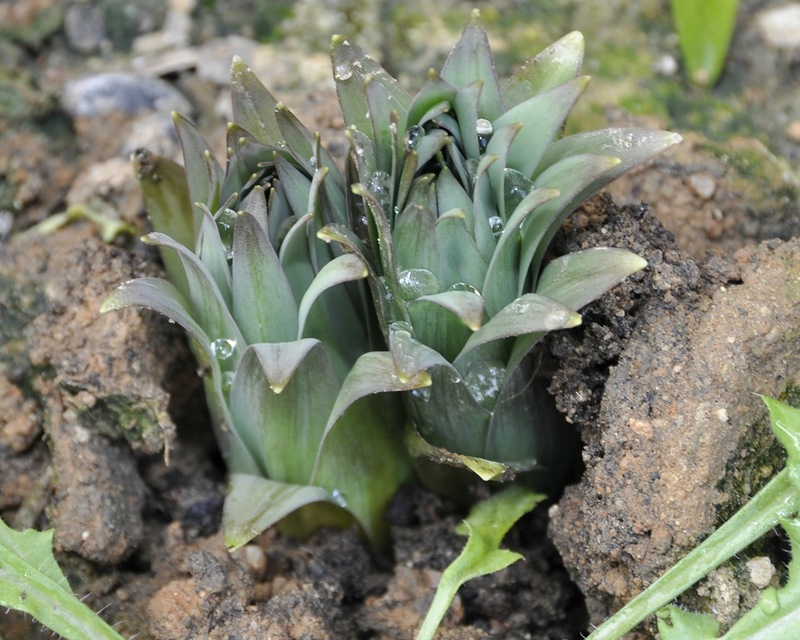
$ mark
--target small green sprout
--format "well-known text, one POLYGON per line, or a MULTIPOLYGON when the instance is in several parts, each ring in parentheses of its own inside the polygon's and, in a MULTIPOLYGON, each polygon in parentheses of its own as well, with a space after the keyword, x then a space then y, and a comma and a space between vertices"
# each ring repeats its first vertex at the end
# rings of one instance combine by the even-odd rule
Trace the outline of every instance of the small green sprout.
POLYGON ((275 99, 241 59, 233 59, 231 83, 233 122, 228 127, 228 164, 223 170, 191 122, 175 115, 185 167, 142 151, 133 160, 154 231, 144 240, 160 248, 170 281, 146 278, 121 285, 104 303, 103 310, 147 306, 184 327, 203 371, 208 406, 231 477, 223 518, 226 543, 235 549, 276 522, 298 535, 324 525, 346 526, 355 520, 377 548, 388 541, 383 512, 395 489, 412 477, 412 455, 421 467, 430 459, 476 471, 481 479, 511 479, 519 474, 554 482, 564 465, 563 429, 544 421, 531 350, 546 332, 579 324, 577 310, 646 264, 641 258, 620 249, 594 249, 550 260, 546 250, 559 227, 581 202, 626 170, 679 141, 677 134, 635 129, 611 129, 559 138, 566 117, 589 79, 576 76, 583 57, 583 36, 572 32, 538 55, 501 87, 484 30, 476 11, 440 73, 432 72, 414 97, 361 49, 340 37, 332 38, 332 68, 350 147, 343 169, 282 103, 275 99))
POLYGON ((773 430, 788 454, 787 467, 772 478, 766 486, 715 532, 669 569, 656 581, 595 630, 587 640, 617 640, 650 615, 658 612, 660 633, 665 640, 717 638, 719 626, 712 617, 683 611, 667 604, 722 563, 730 559, 764 534, 779 525, 786 531, 792 546, 792 560, 789 566, 789 581, 781 590, 767 587, 762 594, 758 604, 723 636, 727 640, 751 640, 755 638, 779 640, 796 638, 800 615, 800 520, 797 516, 800 505, 800 411, 771 398, 761 396, 769 410, 773 430))
POLYGON ((505 490, 475 505, 468 517, 456 529, 457 533, 469 536, 463 551, 444 571, 429 610, 417 636, 417 640, 432 640, 437 629, 461 585, 472 579, 499 571, 524 558, 520 554, 499 548, 501 541, 511 527, 524 515, 532 510, 544 497, 520 486, 513 485, 505 490))
POLYGON ((739 0, 672 0, 671 4, 674 23, 678 33, 681 52, 690 80, 699 86, 713 86, 721 74, 730 44, 736 21, 739 0))
POLYGON ((0 518, 0 607, 11 608, 28 614, 56 633, 70 640, 123 640, 122 636, 117 633, 85 604, 76 598, 53 556, 52 547, 54 531, 40 532, 32 530, 18 532, 10 528, 0 518))

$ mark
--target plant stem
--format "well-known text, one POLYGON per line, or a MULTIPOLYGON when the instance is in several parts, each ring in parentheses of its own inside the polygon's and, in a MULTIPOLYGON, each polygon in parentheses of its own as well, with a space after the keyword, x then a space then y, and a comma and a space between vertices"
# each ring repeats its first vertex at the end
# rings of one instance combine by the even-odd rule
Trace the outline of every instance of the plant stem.
POLYGON ((765 487, 714 533, 674 565, 653 584, 637 596, 593 632, 586 640, 617 640, 647 617, 671 601, 708 573, 733 556, 778 524, 780 518, 788 517, 800 509, 800 493, 791 481, 789 470, 784 468, 765 487))

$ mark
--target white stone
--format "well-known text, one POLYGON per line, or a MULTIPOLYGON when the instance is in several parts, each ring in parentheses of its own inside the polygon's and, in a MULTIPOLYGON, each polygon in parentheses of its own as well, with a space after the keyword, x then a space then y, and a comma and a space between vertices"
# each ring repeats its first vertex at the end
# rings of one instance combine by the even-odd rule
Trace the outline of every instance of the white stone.
POLYGON ((794 3, 783 6, 766 10, 757 15, 756 19, 758 28, 764 41, 773 47, 791 49, 800 47, 800 4, 794 3))

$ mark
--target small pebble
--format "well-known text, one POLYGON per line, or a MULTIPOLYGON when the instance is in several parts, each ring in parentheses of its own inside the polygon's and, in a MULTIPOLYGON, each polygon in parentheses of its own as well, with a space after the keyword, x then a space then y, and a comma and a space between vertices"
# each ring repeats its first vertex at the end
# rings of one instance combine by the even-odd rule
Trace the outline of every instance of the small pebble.
POLYGON ((697 196, 704 200, 708 200, 712 198, 716 190, 717 184, 716 179, 710 174, 706 172, 698 172, 690 175, 687 179, 689 186, 697 196))
POLYGON ((777 48, 792 49, 800 47, 800 4, 792 3, 786 5, 765 10, 756 16, 756 22, 760 33, 763 39, 767 44, 777 48))
POLYGON ((86 76, 66 83, 62 96, 62 103, 66 111, 73 117, 87 117, 102 116, 117 112, 133 116, 141 111, 159 111, 168 113, 173 110, 186 114, 191 113, 191 104, 182 94, 168 83, 160 79, 132 73, 118 72, 110 72, 86 76))
POLYGON ((767 587, 770 583, 776 571, 769 558, 765 556, 759 556, 751 559, 746 563, 750 578, 751 583, 755 586, 762 589, 767 587))

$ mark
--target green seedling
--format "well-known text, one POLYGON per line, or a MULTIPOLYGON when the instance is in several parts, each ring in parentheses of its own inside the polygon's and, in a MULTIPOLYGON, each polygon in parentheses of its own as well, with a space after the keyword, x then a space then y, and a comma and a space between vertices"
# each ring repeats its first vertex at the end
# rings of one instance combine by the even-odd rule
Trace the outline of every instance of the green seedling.
POLYGON ((231 477, 223 518, 226 543, 235 549, 279 521, 286 531, 300 535, 320 526, 357 523, 378 549, 388 542, 383 512, 395 489, 412 478, 412 456, 419 469, 433 460, 477 472, 481 480, 524 477, 540 488, 542 479, 556 486, 565 460, 564 425, 544 419, 544 391, 529 353, 546 332, 578 325, 580 308, 646 264, 641 258, 620 249, 594 249, 550 260, 546 250, 558 228, 581 202, 626 170, 679 141, 677 134, 635 129, 610 129, 560 138, 565 119, 589 79, 577 75, 583 56, 583 36, 572 32, 534 58, 501 86, 479 15, 476 11, 440 72, 432 72, 414 97, 361 49, 341 37, 332 38, 332 66, 349 147, 343 171, 321 144, 259 81, 241 59, 233 60, 231 84, 233 121, 228 127, 228 159, 224 170, 190 121, 174 116, 185 167, 142 151, 133 160, 154 232, 144 240, 160 248, 170 281, 146 278, 123 284, 107 298, 102 311, 139 306, 156 310, 184 327, 201 366, 212 421, 231 477))
POLYGON ((524 558, 520 554, 500 548, 501 541, 511 527, 524 515, 529 512, 545 497, 519 486, 513 486, 475 505, 468 517, 456 529, 457 533, 468 536, 467 542, 461 553, 444 571, 433 600, 417 636, 417 640, 432 640, 437 629, 462 584, 472 579, 499 571, 524 558))
POLYGON ((51 630, 69 640, 123 640, 122 636, 117 633, 86 605, 74 596, 66 579, 57 564, 52 552, 53 530, 42 532, 31 530, 18 532, 10 528, 0 518, 0 607, 11 608, 28 614, 51 630))
POLYGON ((713 86, 721 74, 727 55, 735 25, 739 0, 672 0, 671 4, 674 23, 678 33, 681 51, 688 75, 692 82, 701 86, 713 86))
POLYGON ((594 631, 587 640, 617 640, 650 615, 659 611, 659 630, 665 640, 717 638, 718 625, 713 617, 685 612, 673 606, 662 608, 711 571, 734 556, 765 533, 779 525, 785 529, 792 543, 793 559, 789 566, 789 582, 781 589, 767 588, 762 594, 758 604, 723 636, 727 640, 740 640, 758 638, 777 640, 795 638, 800 617, 800 580, 797 576, 799 565, 800 522, 796 517, 800 504, 800 411, 771 398, 762 397, 769 410, 773 431, 788 452, 787 466, 720 528, 669 569, 665 574, 594 631))
POLYGON ((120 235, 132 237, 138 233, 136 227, 123 221, 98 212, 85 204, 72 204, 65 211, 50 216, 41 222, 27 230, 24 234, 33 233, 48 234, 56 231, 67 225, 77 221, 86 220, 97 226, 104 242, 111 243, 120 235))

